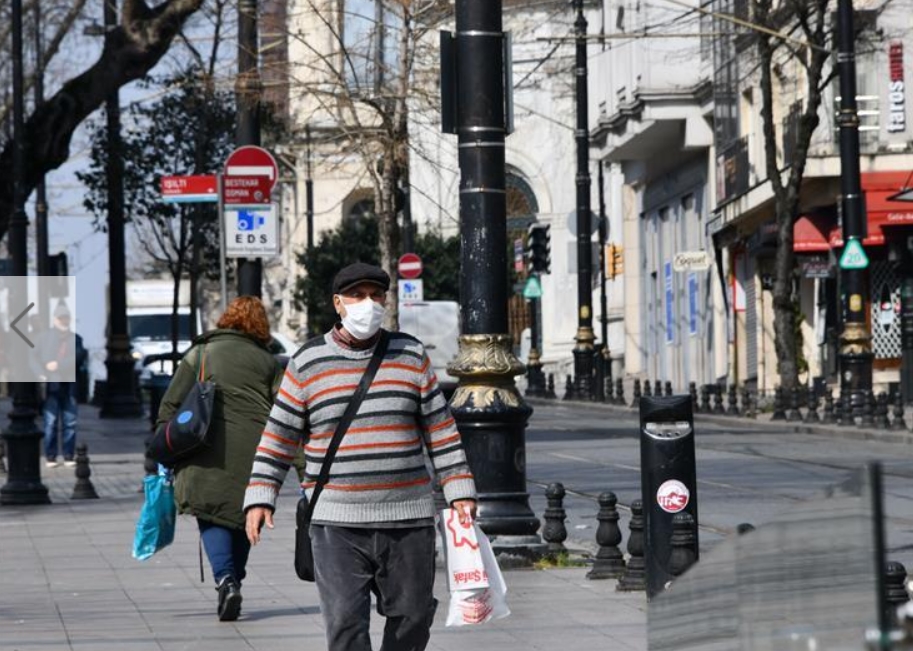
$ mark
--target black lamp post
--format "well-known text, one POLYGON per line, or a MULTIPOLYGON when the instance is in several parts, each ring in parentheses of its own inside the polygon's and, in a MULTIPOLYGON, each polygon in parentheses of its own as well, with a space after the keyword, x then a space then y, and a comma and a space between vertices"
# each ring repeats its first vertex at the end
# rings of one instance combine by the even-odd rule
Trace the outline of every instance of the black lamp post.
POLYGON ((451 76, 456 93, 445 92, 445 100, 456 97, 456 104, 444 107, 456 114, 452 126, 458 136, 460 180, 462 334, 458 356, 447 369, 460 380, 451 402, 476 481, 480 499, 479 524, 493 539, 496 550, 531 557, 545 549, 537 533, 539 522, 529 506, 525 467, 525 427, 532 410, 519 394, 513 379, 525 369, 512 352, 512 339, 508 332, 507 306, 508 290, 505 165, 504 36, 502 26, 502 5, 500 0, 457 0, 455 9, 456 27, 455 39, 442 35, 442 81, 447 75, 447 51, 455 55, 455 75, 451 76))
MULTIPOLYGON (((236 143, 239 147, 246 145, 260 145, 260 105, 262 93, 262 84, 258 66, 258 9, 257 0, 239 0, 238 47, 238 72, 235 88, 238 110, 236 134, 236 143)), ((240 295, 262 296, 262 262, 260 258, 237 258, 238 290, 240 295)))
MULTIPOLYGON (((42 434, 35 422, 37 399, 37 386, 34 382, 13 382, 13 406, 8 427, 3 431, 7 464, 7 482, 0 489, 0 505, 46 504, 50 502, 47 487, 42 484, 39 465, 42 434)), ((11 277, 19 277, 22 281, 11 283, 9 299, 10 313, 28 304, 28 292, 24 277, 28 275, 27 228, 28 223, 24 207, 26 198, 22 182, 24 163, 23 139, 24 131, 22 8, 21 0, 11 0, 12 61, 13 81, 13 126, 14 130, 13 169, 13 213, 10 220, 8 246, 11 259, 11 277)), ((10 340, 8 352, 18 355, 26 355, 25 343, 10 340)))
POLYGON ((592 286, 591 215, 589 157, 587 65, 587 22, 583 13, 583 0, 573 0, 577 14, 575 25, 576 58, 575 71, 575 96, 577 121, 575 135, 577 150, 576 196, 577 262, 578 292, 578 329, 575 337, 576 345, 573 351, 574 361, 574 381, 568 399, 591 400, 593 385, 593 354, 595 337, 592 326, 592 286))
MULTIPOLYGON (((856 101, 856 72, 852 0, 839 0, 837 17, 838 45, 837 61, 841 99, 838 117, 841 170, 842 229, 845 247, 861 246, 867 231, 866 210, 861 188, 859 153, 859 123, 856 101)), ((841 299, 843 306, 843 329, 841 333, 839 358, 842 398, 848 400, 853 414, 863 408, 866 394, 872 389, 873 355, 871 345, 871 333, 865 316, 869 301, 868 278, 865 268, 845 268, 841 257, 841 299)))
MULTIPOLYGON (((124 191, 123 186, 124 164, 121 145, 119 95, 118 90, 114 88, 108 95, 105 106, 108 153, 106 176, 108 207, 109 303, 109 321, 106 362, 107 380, 104 401, 99 412, 100 418, 124 418, 142 416, 142 406, 138 398, 136 388, 136 378, 129 337, 126 310, 126 284, 124 191)), ((116 0, 104 0, 104 36, 106 40, 110 39, 117 24, 116 0)))

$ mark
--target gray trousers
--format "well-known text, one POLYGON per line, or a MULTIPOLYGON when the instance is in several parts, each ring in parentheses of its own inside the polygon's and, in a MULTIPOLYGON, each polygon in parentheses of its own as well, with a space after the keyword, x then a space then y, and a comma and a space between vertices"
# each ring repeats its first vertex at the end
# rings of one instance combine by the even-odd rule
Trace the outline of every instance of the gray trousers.
POLYGON ((317 585, 326 629, 328 651, 372 651, 369 633, 370 615, 370 596, 373 591, 377 598, 377 610, 386 620, 381 651, 424 651, 428 642, 436 605, 433 595, 435 539, 436 531, 433 526, 402 528, 360 528, 311 524, 310 528, 317 585))

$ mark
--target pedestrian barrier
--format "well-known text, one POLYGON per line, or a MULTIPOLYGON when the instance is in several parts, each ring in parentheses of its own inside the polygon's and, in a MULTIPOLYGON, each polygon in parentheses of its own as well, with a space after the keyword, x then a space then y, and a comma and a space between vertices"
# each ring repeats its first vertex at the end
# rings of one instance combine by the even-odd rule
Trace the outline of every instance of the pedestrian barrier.
POLYGON ((593 566, 586 576, 587 579, 596 580, 617 578, 621 577, 625 569, 625 563, 623 555, 618 546, 622 539, 621 531, 618 525, 619 515, 617 508, 617 498, 615 494, 607 491, 602 493, 598 496, 599 510, 597 515, 598 525, 596 532, 596 540, 598 547, 593 566))
POLYGON ((98 499, 98 496, 90 479, 91 473, 87 451, 87 444, 81 443, 76 446, 75 467, 75 475, 77 479, 72 494, 71 499, 98 499))
POLYGON ((566 494, 563 484, 556 482, 548 485, 545 492, 547 504, 544 514, 544 523, 542 535, 543 539, 547 544, 546 555, 553 559, 559 554, 566 551, 564 543, 567 537, 567 531, 565 526, 566 514, 563 504, 563 500, 566 494))

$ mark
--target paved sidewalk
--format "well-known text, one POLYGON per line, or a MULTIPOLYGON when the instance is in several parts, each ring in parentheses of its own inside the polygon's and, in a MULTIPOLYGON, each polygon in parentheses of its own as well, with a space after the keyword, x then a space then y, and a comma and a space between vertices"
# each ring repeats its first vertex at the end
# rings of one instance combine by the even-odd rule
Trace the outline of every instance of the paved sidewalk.
MULTIPOLYGON (((315 586, 297 580, 292 569, 295 491, 290 483, 284 488, 277 514, 277 526, 253 552, 245 585, 242 617, 235 623, 218 623, 215 614, 215 593, 207 570, 205 583, 200 582, 196 525, 188 518, 179 519, 175 543, 145 563, 131 558, 133 529, 142 501, 142 444, 148 430, 145 420, 97 420, 95 407, 81 406, 80 440, 88 445, 93 481, 99 500, 70 500, 75 478, 72 468, 42 469, 43 480, 51 492, 51 506, 0 507, 0 651, 41 651, 66 649, 131 651, 161 649, 321 651, 325 645, 315 586)), ((585 567, 543 570, 513 570, 505 572, 512 616, 478 627, 444 628, 448 600, 444 575, 439 573, 436 590, 441 603, 428 649, 461 651, 516 648, 570 651, 646 650, 646 603, 643 593, 616 593, 614 581, 587 581, 585 567)), ((378 617, 372 628, 378 648, 382 622, 378 617)), ((7 413, 8 404, 0 404, 0 411, 7 413)))

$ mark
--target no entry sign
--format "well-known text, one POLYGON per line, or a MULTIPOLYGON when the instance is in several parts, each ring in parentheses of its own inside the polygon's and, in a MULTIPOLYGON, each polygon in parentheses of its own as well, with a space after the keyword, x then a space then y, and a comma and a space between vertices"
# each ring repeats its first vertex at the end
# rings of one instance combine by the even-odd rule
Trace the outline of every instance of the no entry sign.
POLYGON ((227 158, 225 164, 225 176, 266 177, 270 178, 270 190, 274 186, 278 178, 278 166, 272 155, 266 150, 257 146, 247 145, 235 149, 227 158))
POLYGON ((400 278, 409 279, 416 279, 420 277, 423 270, 422 260, 416 253, 406 253, 399 258, 398 265, 398 274, 400 278))

